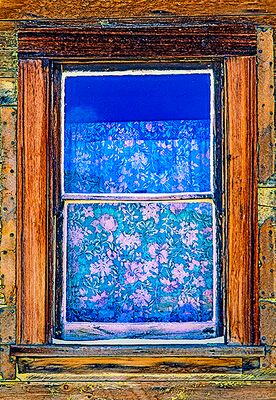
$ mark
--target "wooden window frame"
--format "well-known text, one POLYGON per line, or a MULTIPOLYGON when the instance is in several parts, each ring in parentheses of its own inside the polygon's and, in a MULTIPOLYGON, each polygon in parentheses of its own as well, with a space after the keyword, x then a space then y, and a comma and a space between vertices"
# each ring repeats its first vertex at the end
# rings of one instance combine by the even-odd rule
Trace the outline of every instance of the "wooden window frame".
MULTIPOLYGON (((58 221, 60 231, 57 235, 60 239, 57 244, 56 259, 56 279, 60 281, 55 290, 55 301, 56 305, 53 331, 55 339, 70 338, 80 342, 90 336, 91 340, 107 339, 115 342, 120 338, 139 337, 143 340, 164 339, 168 341, 175 340, 188 340, 192 338, 197 341, 220 340, 223 335, 222 306, 222 296, 220 284, 221 256, 221 228, 220 224, 222 212, 221 189, 221 171, 214 171, 214 162, 212 155, 210 170, 214 181, 211 185, 213 191, 211 196, 196 192, 188 195, 190 201, 200 202, 208 199, 214 207, 213 211, 216 220, 215 225, 215 246, 216 274, 214 280, 214 295, 215 301, 213 302, 215 321, 190 323, 184 322, 181 327, 179 322, 177 333, 169 323, 154 322, 151 329, 148 323, 139 323, 139 327, 124 322, 124 331, 122 331, 122 324, 93 322, 80 324, 76 327, 77 323, 66 323, 64 316, 64 292, 65 288, 64 277, 64 242, 62 238, 65 224, 63 206, 71 201, 86 200, 90 197, 95 201, 104 202, 108 200, 123 202, 135 201, 139 202, 144 201, 156 201, 158 193, 139 194, 131 193, 122 198, 123 193, 113 193, 89 194, 64 193, 64 179, 60 178, 59 173, 64 174, 64 171, 56 171, 53 195, 58 203, 52 208, 60 210, 58 216, 54 216, 58 221), (143 336, 142 332, 146 332, 143 336)), ((122 62, 89 64, 54 63, 53 68, 54 79, 53 92, 56 98, 62 91, 62 75, 70 73, 97 73, 104 71, 108 73, 128 71, 156 71, 163 73, 170 74, 176 71, 181 74, 188 71, 194 71, 210 74, 212 87, 210 91, 210 111, 221 106, 221 62, 205 62, 201 60, 200 64, 188 62, 174 63, 170 62, 154 63, 127 63, 122 62)), ((212 151, 216 156, 217 164, 221 164, 221 141, 215 138, 220 137, 222 129, 220 111, 217 116, 212 117, 211 141, 212 151)), ((53 165, 64 165, 61 144, 62 129, 61 124, 65 122, 63 118, 61 122, 57 120, 57 129, 53 132, 54 148, 60 150, 55 153, 53 165)), ((187 201, 186 193, 162 193, 158 201, 187 201)), ((54 106, 54 114, 58 117, 61 106, 58 101, 54 106)))
MULTIPOLYGON (((53 249, 55 245, 52 233, 55 222, 51 213, 56 203, 53 187, 53 177, 59 170, 55 164, 50 168, 51 160, 55 159, 55 152, 60 150, 52 144, 52 132, 59 120, 57 108, 52 107, 59 101, 58 94, 52 92, 56 77, 52 66, 54 61, 65 62, 134 62, 138 60, 149 62, 215 61, 223 62, 225 74, 224 129, 225 135, 224 164, 223 173, 226 181, 224 230, 226 239, 223 259, 225 274, 224 279, 227 343, 248 346, 259 345, 258 268, 257 181, 257 99, 257 33, 255 27, 249 24, 204 24, 188 25, 170 26, 127 27, 123 26, 100 27, 22 28, 19 32, 18 172, 18 194, 17 213, 18 217, 17 266, 18 309, 17 318, 17 345, 50 345, 53 333, 52 319, 54 306, 53 285, 53 249)), ((21 353, 17 346, 13 354, 21 353)), ((53 354, 59 350, 52 345, 53 354)))

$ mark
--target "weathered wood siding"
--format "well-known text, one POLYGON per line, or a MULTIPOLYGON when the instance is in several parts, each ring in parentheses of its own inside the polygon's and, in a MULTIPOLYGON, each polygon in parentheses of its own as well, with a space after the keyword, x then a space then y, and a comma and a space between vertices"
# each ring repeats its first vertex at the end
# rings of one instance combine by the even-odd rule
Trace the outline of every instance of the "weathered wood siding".
POLYGON ((127 399, 173 400, 218 399, 276 399, 276 303, 275 220, 276 192, 274 132, 274 105, 271 95, 274 91, 274 81, 271 74, 275 61, 272 56, 273 37, 276 27, 276 0, 228 1, 203 0, 199 1, 160 0, 84 1, 60 0, 54 1, 13 0, 0 3, 0 166, 1 190, 0 205, 1 209, 0 278, 0 375, 5 381, 0 382, 0 398, 7 399, 102 399, 106 400, 127 399), (122 20, 130 27, 138 21, 141 25, 153 22, 186 22, 196 18, 231 22, 247 21, 266 26, 259 28, 259 44, 257 78, 259 90, 258 107, 258 163, 259 255, 258 264, 260 276, 259 293, 260 328, 261 342, 265 347, 265 355, 257 358, 261 363, 261 369, 256 373, 244 373, 256 364, 255 356, 247 361, 240 354, 228 359, 222 354, 215 359, 195 355, 195 360, 181 354, 175 365, 168 356, 158 361, 143 357, 139 360, 127 359, 122 354, 120 359, 102 359, 99 355, 92 360, 83 356, 74 360, 61 356, 58 364, 49 354, 40 356, 34 353, 21 357, 17 370, 17 377, 25 382, 15 381, 17 352, 10 356, 10 345, 16 342, 16 281, 17 193, 16 180, 17 172, 16 157, 18 139, 17 134, 17 34, 18 26, 27 21, 41 26, 49 24, 61 26, 69 22, 75 26, 88 25, 103 27, 111 23, 119 25, 122 20), (203 371, 209 359, 211 368, 203 371), (266 79, 258 80, 258 74, 265 75, 266 79), (217 374, 205 374, 206 370, 217 374))

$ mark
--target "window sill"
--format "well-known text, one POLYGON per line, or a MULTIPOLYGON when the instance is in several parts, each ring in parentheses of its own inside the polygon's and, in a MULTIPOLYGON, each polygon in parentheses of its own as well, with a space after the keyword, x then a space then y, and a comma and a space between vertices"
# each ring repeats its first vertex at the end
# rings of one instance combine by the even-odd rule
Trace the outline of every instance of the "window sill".
POLYGON ((257 375, 260 370, 261 359, 265 354, 265 349, 261 346, 213 345, 165 345, 135 346, 131 345, 111 346, 88 346, 77 344, 79 345, 16 345, 11 347, 11 356, 15 357, 18 365, 18 376, 23 380, 58 380, 66 378, 67 380, 112 381, 132 380, 136 381, 152 379, 157 380, 169 380, 190 379, 195 372, 198 379, 202 373, 202 379, 210 378, 212 374, 218 378, 221 374, 225 375, 244 376, 257 375))
POLYGON ((248 346, 217 344, 194 345, 179 344, 157 345, 109 345, 97 345, 89 346, 80 344, 68 345, 11 345, 11 356, 20 357, 82 357, 115 356, 147 356, 151 357, 166 356, 203 357, 235 357, 240 358, 261 357, 265 355, 265 346, 248 346))

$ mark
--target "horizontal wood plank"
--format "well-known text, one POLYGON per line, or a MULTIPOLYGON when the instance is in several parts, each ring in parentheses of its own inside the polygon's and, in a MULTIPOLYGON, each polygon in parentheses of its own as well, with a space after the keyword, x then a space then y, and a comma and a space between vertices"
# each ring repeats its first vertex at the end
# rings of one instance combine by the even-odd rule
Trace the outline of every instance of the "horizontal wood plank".
POLYGON ((150 25, 146 27, 89 28, 62 28, 22 29, 19 33, 19 54, 20 58, 40 57, 61 58, 85 58, 102 59, 115 58, 135 59, 154 58, 173 59, 187 57, 242 55, 256 55, 256 32, 254 26, 239 24, 210 24, 208 25, 199 25, 172 27, 155 27, 150 25))
POLYGON ((231 380, 226 375, 223 380, 219 380, 215 375, 210 382, 200 380, 192 381, 173 382, 169 381, 157 382, 154 379, 147 382, 106 382, 105 384, 94 382, 53 382, 49 384, 45 384, 45 382, 17 382, 16 384, 6 383, 0 383, 0 396, 6 400, 20 400, 24 399, 33 400, 47 400, 45 399, 66 400, 70 399, 79 400, 87 399, 94 400, 156 400, 200 400, 204 399, 213 400, 221 399, 226 400, 275 400, 276 383, 272 381, 260 381, 256 380, 255 382, 231 380))

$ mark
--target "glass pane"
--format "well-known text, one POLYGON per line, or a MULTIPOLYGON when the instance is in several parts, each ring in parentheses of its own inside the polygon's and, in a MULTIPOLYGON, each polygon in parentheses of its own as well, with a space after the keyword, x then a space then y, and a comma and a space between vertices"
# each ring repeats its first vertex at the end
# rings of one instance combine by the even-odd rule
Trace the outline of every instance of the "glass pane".
POLYGON ((68 203, 67 208, 67 225, 66 320, 70 322, 167 322, 210 321, 213 317, 213 289, 215 280, 213 276, 213 204, 206 202, 186 202, 168 203, 143 202, 139 203, 68 203))
POLYGON ((196 74, 115 76, 70 76, 65 78, 65 115, 64 138, 64 193, 147 193, 210 192, 210 102, 211 82, 210 73, 198 73, 196 74))

